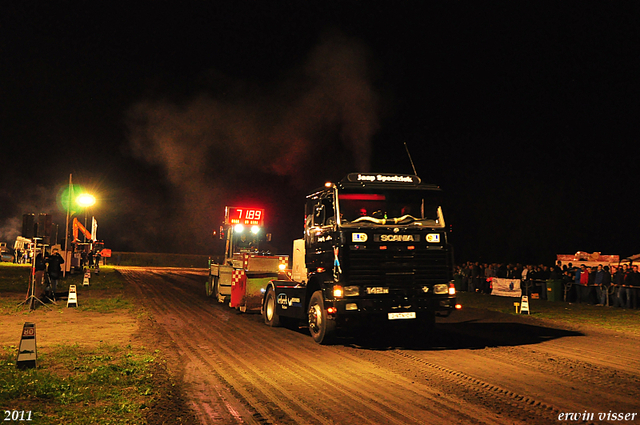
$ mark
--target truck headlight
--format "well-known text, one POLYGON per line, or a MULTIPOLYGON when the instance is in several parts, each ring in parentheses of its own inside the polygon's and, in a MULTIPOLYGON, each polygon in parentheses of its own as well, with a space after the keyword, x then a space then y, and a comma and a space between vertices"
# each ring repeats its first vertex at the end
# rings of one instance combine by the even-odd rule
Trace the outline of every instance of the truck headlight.
POLYGON ((359 296, 359 286, 347 286, 343 288, 343 293, 345 297, 355 296, 359 296))
POLYGON ((435 294, 448 294, 449 292, 449 288, 448 284, 435 284, 433 288, 435 294))

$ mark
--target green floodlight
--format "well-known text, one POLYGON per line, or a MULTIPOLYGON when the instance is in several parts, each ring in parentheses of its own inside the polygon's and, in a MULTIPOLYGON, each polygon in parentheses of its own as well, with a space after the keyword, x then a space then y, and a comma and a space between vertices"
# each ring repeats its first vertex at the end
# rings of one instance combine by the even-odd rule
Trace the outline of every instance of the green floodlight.
POLYGON ((85 189, 82 186, 73 184, 75 185, 68 185, 60 189, 58 193, 58 203, 60 211, 68 211, 72 213, 83 207, 78 204, 77 198, 78 198, 77 194, 81 194, 86 193, 85 189))

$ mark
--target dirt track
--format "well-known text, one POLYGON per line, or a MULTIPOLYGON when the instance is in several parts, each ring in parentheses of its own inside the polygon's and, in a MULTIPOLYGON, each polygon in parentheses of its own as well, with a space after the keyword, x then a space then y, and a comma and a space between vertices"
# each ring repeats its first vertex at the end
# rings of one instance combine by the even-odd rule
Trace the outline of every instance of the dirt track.
POLYGON ((119 268, 151 310, 161 328, 172 339, 162 344, 175 352, 176 370, 183 372, 185 393, 202 424, 256 423, 261 424, 396 424, 484 423, 488 424, 617 423, 621 421, 599 420, 598 413, 636 413, 633 423, 640 423, 640 351, 637 339, 621 335, 583 330, 560 329, 528 317, 515 317, 481 310, 465 309, 449 318, 438 320, 435 339, 426 344, 401 335, 391 339, 343 340, 336 346, 319 346, 302 330, 266 327, 259 315, 239 313, 204 296, 205 272, 189 270, 119 268), (557 420, 564 413, 594 413, 593 419, 585 421, 557 420))

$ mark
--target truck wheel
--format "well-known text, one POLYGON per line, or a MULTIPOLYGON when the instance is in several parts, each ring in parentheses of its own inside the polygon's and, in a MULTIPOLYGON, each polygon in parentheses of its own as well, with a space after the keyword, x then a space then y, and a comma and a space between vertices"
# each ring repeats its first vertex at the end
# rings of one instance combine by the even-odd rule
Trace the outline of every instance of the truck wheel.
POLYGON ((329 320, 324 304, 322 292, 319 290, 314 292, 310 300, 308 313, 309 331, 314 341, 320 344, 329 344, 334 343, 336 331, 336 324, 334 320, 329 320))
POLYGON ((265 324, 271 327, 280 327, 280 317, 276 311, 276 299, 275 292, 270 288, 267 292, 265 299, 265 302, 263 310, 263 316, 265 324))

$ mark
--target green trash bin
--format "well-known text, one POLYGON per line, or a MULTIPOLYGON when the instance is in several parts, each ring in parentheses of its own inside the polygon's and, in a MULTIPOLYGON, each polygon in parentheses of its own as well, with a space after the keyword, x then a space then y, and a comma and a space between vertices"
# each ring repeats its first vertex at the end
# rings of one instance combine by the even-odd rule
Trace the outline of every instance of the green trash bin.
POLYGON ((463 288, 463 278, 461 274, 455 274, 454 277, 454 286, 457 292, 465 290, 467 290, 463 288))
POLYGON ((547 280, 546 284, 547 296, 547 301, 563 301, 563 297, 564 293, 562 280, 547 280))

